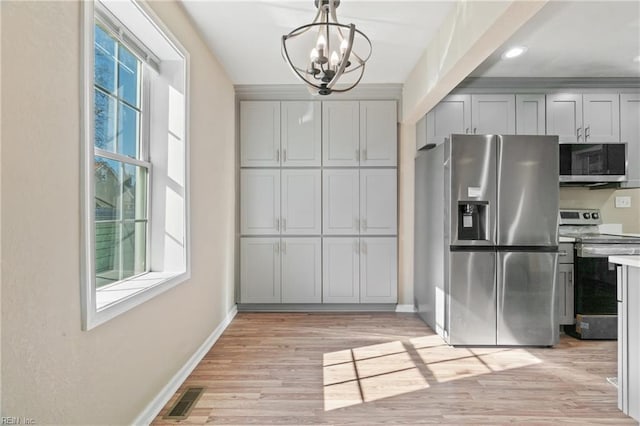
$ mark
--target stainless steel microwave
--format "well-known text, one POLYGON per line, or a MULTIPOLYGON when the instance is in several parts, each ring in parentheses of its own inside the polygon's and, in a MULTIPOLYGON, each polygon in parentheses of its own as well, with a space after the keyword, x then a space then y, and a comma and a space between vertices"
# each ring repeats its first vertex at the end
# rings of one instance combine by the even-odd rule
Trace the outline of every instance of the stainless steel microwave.
POLYGON ((559 147, 560 151, 559 159, 560 163, 559 172, 559 182, 589 183, 598 182, 622 182, 627 180, 627 143, 561 143, 559 147))

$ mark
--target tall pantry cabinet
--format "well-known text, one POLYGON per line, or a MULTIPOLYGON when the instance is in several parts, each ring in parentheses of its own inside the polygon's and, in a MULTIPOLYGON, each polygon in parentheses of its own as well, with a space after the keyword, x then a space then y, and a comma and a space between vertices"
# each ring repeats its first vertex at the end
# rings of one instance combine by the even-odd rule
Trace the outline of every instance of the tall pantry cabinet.
POLYGON ((326 304, 397 303, 397 101, 241 101, 240 106, 240 304, 326 304))

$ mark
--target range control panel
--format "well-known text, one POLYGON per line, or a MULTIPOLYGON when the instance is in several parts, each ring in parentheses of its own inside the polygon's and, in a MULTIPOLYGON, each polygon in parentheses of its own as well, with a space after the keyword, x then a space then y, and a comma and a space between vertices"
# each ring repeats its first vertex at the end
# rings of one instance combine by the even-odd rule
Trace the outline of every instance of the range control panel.
POLYGON ((599 209, 565 209, 563 208, 559 210, 559 225, 598 225, 602 223, 599 209))

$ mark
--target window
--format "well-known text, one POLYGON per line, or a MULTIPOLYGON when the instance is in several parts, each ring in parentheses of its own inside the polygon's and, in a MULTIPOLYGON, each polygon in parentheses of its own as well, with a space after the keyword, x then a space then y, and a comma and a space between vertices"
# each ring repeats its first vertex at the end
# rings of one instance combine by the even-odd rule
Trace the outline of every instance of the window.
POLYGON ((110 284, 147 272, 148 232, 147 204, 148 196, 147 190, 150 165, 148 161, 141 136, 142 94, 149 92, 142 90, 142 75, 144 71, 136 56, 97 22, 94 28, 94 137, 95 162, 94 166, 95 230, 95 271, 96 288, 102 288, 110 284))
POLYGON ((188 177, 186 124, 187 54, 151 11, 132 0, 103 0, 94 2, 84 2, 84 37, 85 81, 83 165, 84 169, 83 208, 84 249, 82 294, 83 328, 90 329, 106 321, 187 279, 189 275, 188 236, 188 177))

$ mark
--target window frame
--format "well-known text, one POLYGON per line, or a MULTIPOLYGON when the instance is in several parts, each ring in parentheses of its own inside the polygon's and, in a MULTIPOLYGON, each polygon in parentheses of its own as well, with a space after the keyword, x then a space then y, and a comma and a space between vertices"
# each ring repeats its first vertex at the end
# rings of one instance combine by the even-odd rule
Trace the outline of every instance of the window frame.
MULTIPOLYGON (((190 186, 189 141, 189 54, 147 4, 131 0, 127 3, 128 11, 146 18, 144 31, 156 30, 169 50, 173 61, 177 60, 181 64, 178 69, 182 85, 182 103, 177 104, 183 113, 184 128, 181 141, 183 145, 184 163, 183 191, 181 209, 183 216, 182 266, 176 270, 164 270, 152 266, 153 236, 152 226, 153 216, 152 203, 154 179, 151 140, 153 129, 151 102, 152 88, 147 67, 160 74, 163 62, 135 36, 135 32, 126 27, 99 0, 82 2, 81 61, 81 103, 82 107, 81 122, 81 265, 80 272, 81 314, 81 329, 89 330, 139 305, 189 279, 191 268, 190 243, 190 209, 189 190, 190 186), (97 23, 141 61, 141 89, 139 128, 139 159, 126 156, 126 163, 147 168, 146 257, 146 272, 104 286, 114 293, 124 295, 111 301, 96 287, 95 256, 95 196, 94 163, 96 155, 122 162, 121 155, 95 147, 94 100, 94 27, 97 23), (114 32, 114 24, 120 27, 114 32)), ((160 122, 160 129, 169 123, 160 122)))

